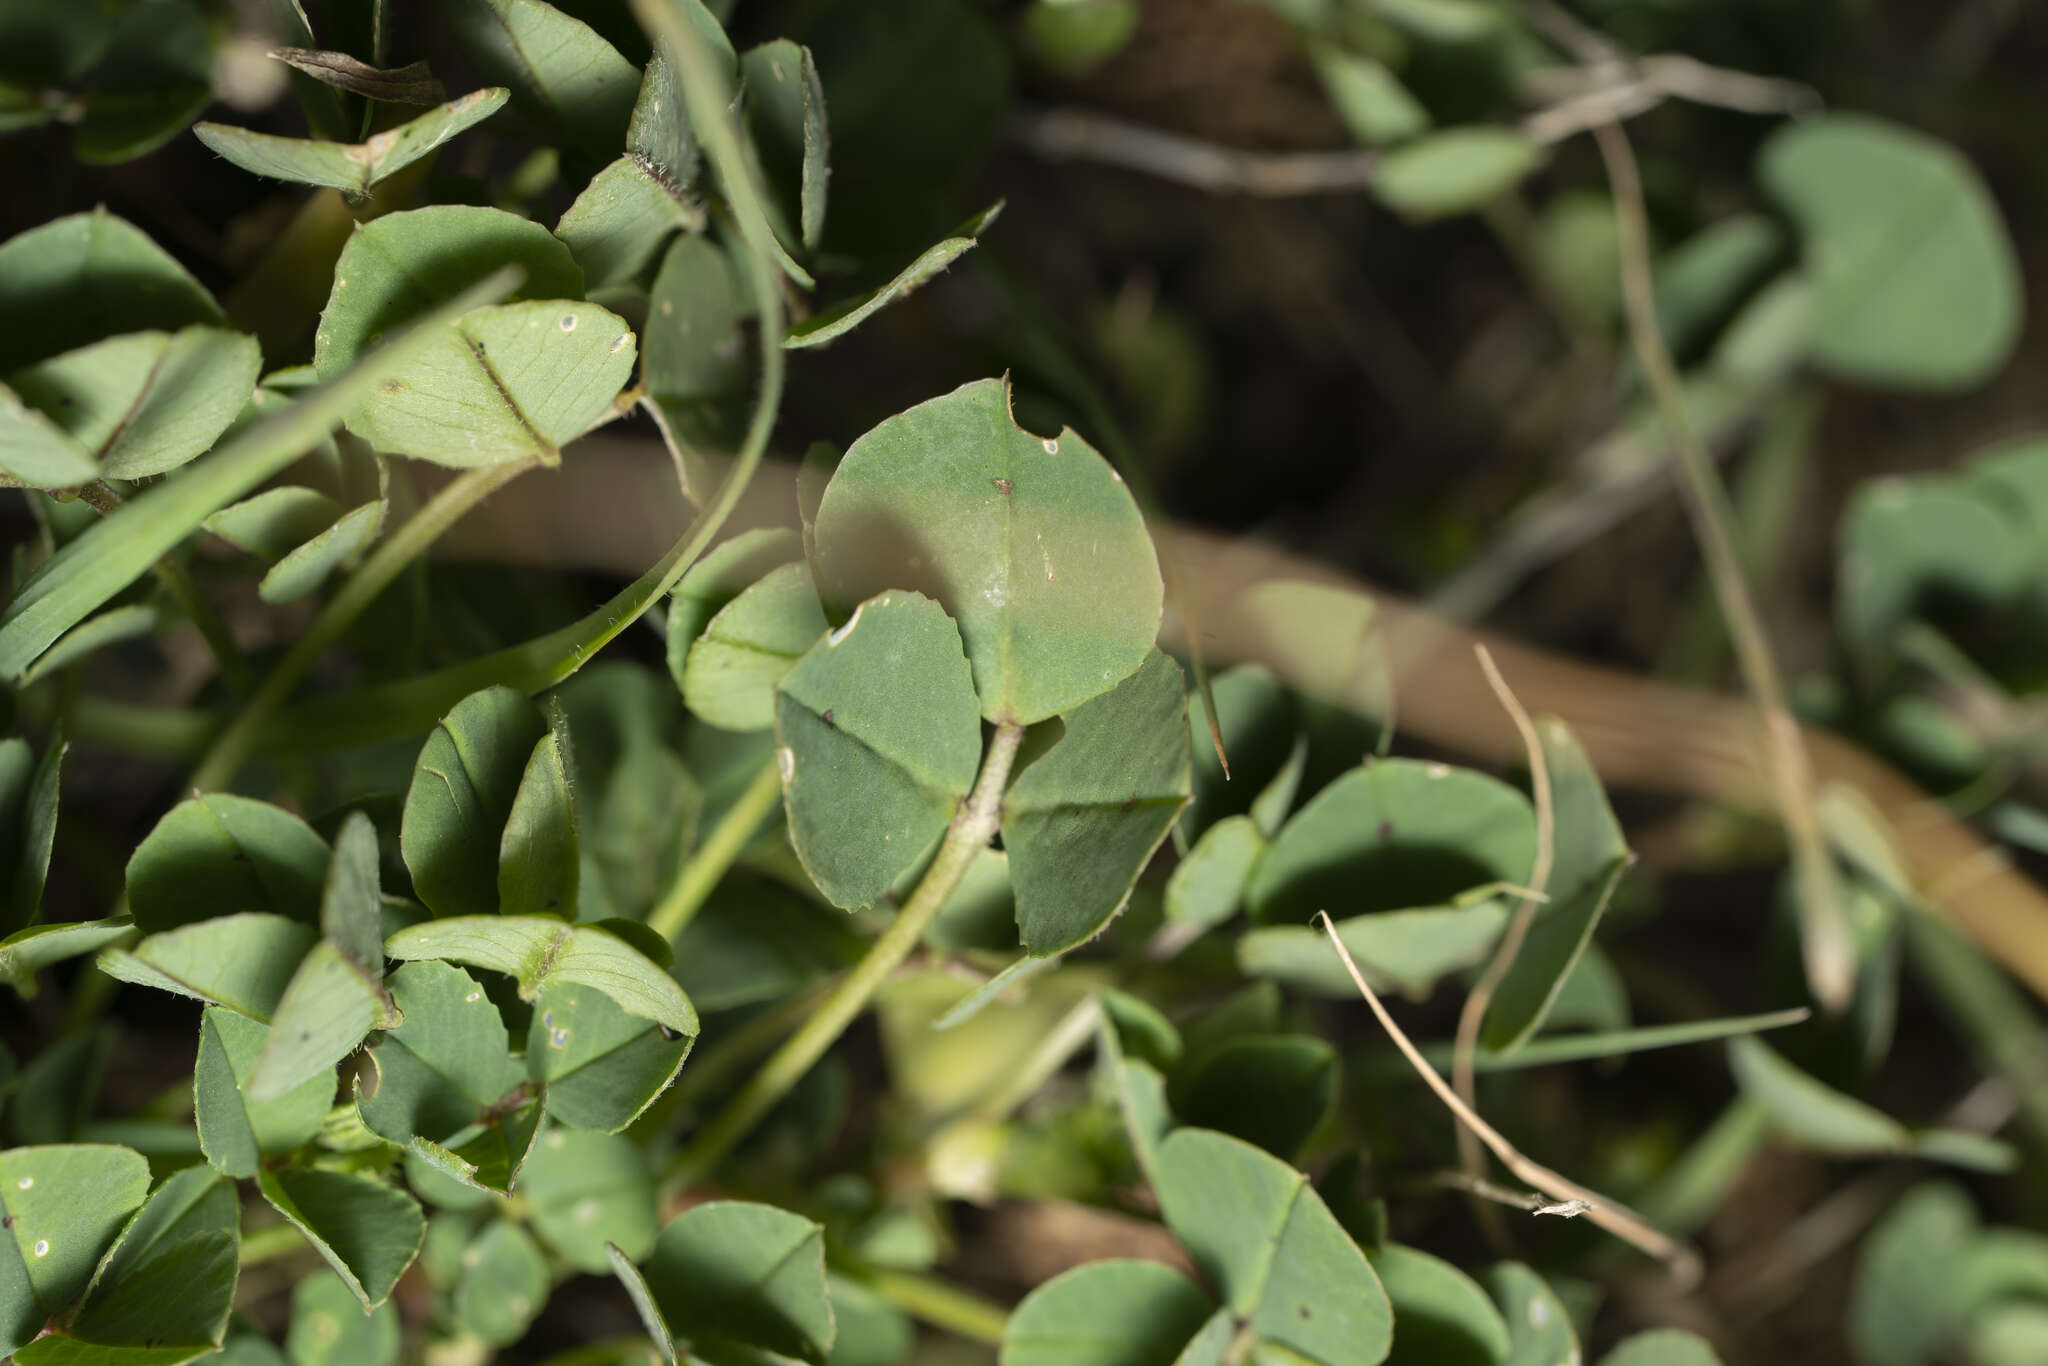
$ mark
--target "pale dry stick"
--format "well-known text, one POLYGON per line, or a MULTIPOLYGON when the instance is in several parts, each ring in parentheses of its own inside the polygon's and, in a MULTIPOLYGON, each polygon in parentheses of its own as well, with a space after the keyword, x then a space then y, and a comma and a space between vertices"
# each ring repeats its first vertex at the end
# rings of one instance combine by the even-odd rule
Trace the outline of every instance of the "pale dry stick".
POLYGON ((1687 417, 1677 372, 1659 331, 1650 262, 1646 213, 1636 164, 1624 130, 1612 122, 1593 129, 1614 193, 1626 326, 1677 456, 1687 511, 1750 696, 1761 713, 1767 764, 1779 813, 1786 827, 1798 897, 1806 975, 1820 1005, 1837 1015, 1850 1003, 1855 973, 1853 935, 1840 902, 1833 864, 1819 825, 1812 767, 1799 727, 1790 711, 1776 663, 1730 530, 1731 513, 1713 462, 1687 417))
POLYGON ((1652 1257, 1665 1262, 1682 1290, 1698 1284, 1704 1267, 1696 1251, 1660 1231, 1638 1215, 1523 1155, 1455 1092, 1396 1023, 1343 944, 1328 913, 1319 911, 1316 916, 1354 983, 1384 1029, 1410 1063, 1458 1121, 1484 1144, 1516 1178, 1532 1187, 1557 1204, 1584 1203, 1583 1217, 1652 1257))
MULTIPOLYGON (((1496 949, 1463 1003, 1456 1029, 1453 1058, 1453 1077, 1456 1093, 1468 1107, 1476 1102, 1474 1059, 1480 1028, 1492 998, 1518 956, 1540 904, 1546 899, 1555 853, 1555 806, 1546 757, 1531 718, 1507 685, 1485 644, 1474 644, 1475 654, 1488 682, 1523 741, 1530 770, 1535 809, 1537 847, 1530 874, 1528 894, 1523 895, 1496 949)), ((1483 1160, 1476 1135, 1463 1126, 1456 1132, 1462 1170, 1475 1177, 1481 1176, 1483 1160)), ((1489 1209, 1478 1217, 1489 1234, 1504 1231, 1489 1209)))

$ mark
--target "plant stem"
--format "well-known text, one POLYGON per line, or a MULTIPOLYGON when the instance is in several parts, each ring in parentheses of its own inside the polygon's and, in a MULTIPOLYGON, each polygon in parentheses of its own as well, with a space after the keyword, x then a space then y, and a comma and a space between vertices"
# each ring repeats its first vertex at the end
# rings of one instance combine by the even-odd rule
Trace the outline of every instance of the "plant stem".
POLYGON ((671 1164, 666 1184, 685 1190, 704 1178, 717 1163, 815 1063, 835 1043, 888 976, 916 946, 965 873, 976 853, 987 846, 999 827, 1003 792, 1023 735, 1023 726, 1009 722, 998 725, 987 749, 975 787, 955 815, 931 865, 890 926, 805 1023, 768 1060, 726 1108, 700 1131, 671 1164))
POLYGON ((310 1250, 310 1246, 296 1227, 289 1223, 279 1222, 250 1231, 241 1238, 239 1266, 246 1267, 304 1250, 310 1250))
POLYGON ((1839 898, 1834 869, 1818 820, 1810 758, 1790 706, 1731 531, 1732 513, 1714 465, 1688 419, 1678 375, 1658 326, 1649 254, 1647 219, 1637 167, 1625 133, 1614 123, 1594 128, 1615 200, 1625 310, 1632 343, 1676 452, 1687 511, 1749 692, 1761 714, 1768 766, 1787 835, 1798 895, 1806 976, 1819 1004, 1833 1015, 1845 1010, 1855 987, 1855 940, 1839 898))
POLYGON ((219 789, 231 782, 270 716, 286 701, 311 667, 407 565, 420 555, 453 524, 492 493, 532 466, 532 462, 516 462, 471 469, 447 485, 372 552, 327 603, 316 619, 207 750, 189 784, 198 791, 219 789))
MULTIPOLYGON (((200 591, 183 566, 169 553, 158 558, 153 567, 155 574, 190 619, 214 656, 223 676, 237 694, 246 692, 250 682, 248 663, 212 604, 200 591)), ((122 499, 102 481, 95 481, 78 489, 79 499, 104 516, 110 514, 122 505, 122 499)))
POLYGON ((999 1347, 1003 1340, 1010 1313, 997 1303, 933 1277, 892 1270, 872 1270, 861 1277, 864 1283, 883 1299, 922 1322, 973 1342, 999 1347))
POLYGON ((647 925, 673 945, 701 908, 706 899, 782 796, 779 764, 772 758, 738 797, 693 856, 681 868, 673 885, 648 917, 647 925))

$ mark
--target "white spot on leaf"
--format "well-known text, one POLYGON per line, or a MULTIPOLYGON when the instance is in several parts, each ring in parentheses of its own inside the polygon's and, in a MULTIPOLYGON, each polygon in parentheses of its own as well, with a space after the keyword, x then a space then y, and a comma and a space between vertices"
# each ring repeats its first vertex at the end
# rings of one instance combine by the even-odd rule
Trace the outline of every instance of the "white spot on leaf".
POLYGON ((47 1256, 50 1250, 50 1242, 46 1239, 38 1239, 33 1246, 33 1254, 39 1258, 47 1256))
POLYGON ((792 750, 787 747, 779 747, 777 753, 777 760, 782 782, 786 785, 793 782, 795 770, 795 758, 792 750))

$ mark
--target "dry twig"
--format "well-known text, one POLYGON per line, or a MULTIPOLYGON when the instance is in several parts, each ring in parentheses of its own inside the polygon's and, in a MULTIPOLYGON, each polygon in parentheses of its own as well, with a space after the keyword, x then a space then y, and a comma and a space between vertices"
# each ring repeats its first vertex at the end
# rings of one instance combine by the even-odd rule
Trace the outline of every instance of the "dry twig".
POLYGON ((1333 921, 1325 911, 1317 916, 1353 982, 1403 1055, 1461 1124, 1516 1177, 1558 1204, 1584 1203, 1584 1217, 1651 1256, 1665 1262, 1681 1288, 1689 1289, 1697 1284, 1704 1268, 1696 1251, 1662 1232, 1632 1211, 1526 1157, 1464 1101, 1425 1058, 1392 1017, 1364 977, 1338 935, 1333 921))

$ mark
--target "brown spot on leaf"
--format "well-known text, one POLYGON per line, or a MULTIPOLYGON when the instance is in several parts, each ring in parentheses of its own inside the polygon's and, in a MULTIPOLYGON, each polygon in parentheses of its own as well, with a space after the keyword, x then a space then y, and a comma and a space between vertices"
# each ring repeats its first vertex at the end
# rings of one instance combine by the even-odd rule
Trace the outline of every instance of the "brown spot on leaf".
POLYGON ((995 478, 993 482, 998 492, 1007 496, 1013 492, 1013 482, 1006 478, 995 478))

